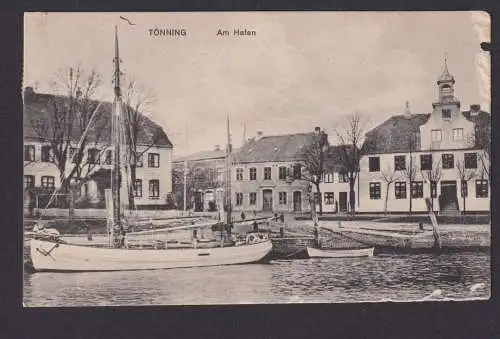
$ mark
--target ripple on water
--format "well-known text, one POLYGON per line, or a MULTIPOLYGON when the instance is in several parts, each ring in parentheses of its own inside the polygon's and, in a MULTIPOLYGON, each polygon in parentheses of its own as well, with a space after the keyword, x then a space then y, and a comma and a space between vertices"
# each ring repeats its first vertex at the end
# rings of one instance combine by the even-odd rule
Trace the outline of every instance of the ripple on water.
POLYGON ((288 302, 350 302, 390 300, 421 300, 437 289, 442 289, 442 298, 488 298, 490 294, 490 258, 488 254, 478 253, 457 253, 438 255, 419 254, 407 255, 386 255, 367 258, 283 260, 265 264, 244 265, 148 271, 81 273, 40 273, 25 276, 24 287, 25 305, 30 306, 97 306, 120 305, 214 304, 288 302), (471 285, 483 283, 476 291, 470 292, 471 285))

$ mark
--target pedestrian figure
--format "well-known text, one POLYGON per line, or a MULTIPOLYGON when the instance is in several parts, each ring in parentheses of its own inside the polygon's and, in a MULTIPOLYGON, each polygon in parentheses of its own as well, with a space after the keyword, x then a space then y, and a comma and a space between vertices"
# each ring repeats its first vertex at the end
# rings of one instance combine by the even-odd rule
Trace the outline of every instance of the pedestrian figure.
POLYGON ((278 221, 278 213, 274 213, 274 217, 275 221, 278 221))
POLYGON ((419 224, 419 229, 420 231, 424 231, 423 223, 421 221, 419 224))
POLYGON ((245 220, 245 216, 246 218, 244 211, 242 211, 241 214, 241 219, 244 220, 245 220))
POLYGON ((253 230, 254 232, 258 232, 258 226, 257 221, 254 221, 253 224, 253 230))
POLYGON ((284 213, 282 212, 281 211, 280 218, 281 223, 284 223, 284 213))

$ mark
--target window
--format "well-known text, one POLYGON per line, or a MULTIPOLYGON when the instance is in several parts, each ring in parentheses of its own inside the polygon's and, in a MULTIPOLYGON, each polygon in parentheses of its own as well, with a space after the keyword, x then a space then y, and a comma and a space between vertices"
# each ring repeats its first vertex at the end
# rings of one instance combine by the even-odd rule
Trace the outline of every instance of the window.
POLYGON ((468 188, 467 181, 465 180, 461 180, 461 197, 467 197, 468 195, 468 188))
POLYGON ((237 206, 241 206, 243 203, 243 193, 236 193, 236 204, 237 206))
POLYGON ((445 169, 453 169, 454 167, 454 156, 455 155, 447 153, 449 154, 442 154, 442 168, 445 169))
POLYGON ((207 168, 206 170, 206 174, 207 182, 212 182, 214 179, 214 169, 212 168, 207 168))
POLYGON ((33 145, 28 145, 24 146, 24 161, 35 161, 35 146, 33 145))
POLYGON ((438 129, 434 129, 436 130, 431 130, 431 140, 434 142, 438 142, 442 141, 442 130, 438 129))
POLYGON ((137 179, 135 180, 134 189, 134 196, 137 197, 142 197, 143 193, 141 192, 143 191, 142 186, 142 181, 141 179, 137 179))
POLYGON ((286 205, 287 203, 287 193, 285 192, 279 192, 279 204, 282 205, 286 205))
POLYGON ((264 180, 271 180, 272 176, 271 175, 271 167, 265 167, 264 170, 264 180))
POLYGON ((279 169, 279 180, 286 180, 287 174, 287 168, 283 166, 280 166, 279 169))
POLYGON ((296 179, 301 179, 302 175, 302 171, 301 166, 302 168, 301 164, 295 164, 293 168, 293 178, 296 179))
POLYGON ((380 199, 381 197, 381 186, 380 182, 371 182, 373 183, 369 183, 369 189, 370 199, 375 200, 380 199))
POLYGON ((452 133, 453 141, 459 141, 463 140, 463 128, 454 128, 452 133))
POLYGON ((216 171, 217 181, 223 181, 224 179, 224 168, 220 167, 216 168, 216 171))
POLYGON ((420 155, 420 164, 421 170, 432 170, 432 154, 423 154, 425 155, 420 155))
POLYGON ((406 158, 403 154, 403 156, 394 156, 394 167, 396 171, 401 171, 406 169, 406 158))
POLYGON ((52 146, 42 146, 41 153, 41 161, 44 162, 53 162, 53 153, 51 147, 52 146))
POLYGON ((253 167, 249 169, 249 179, 254 181, 257 180, 257 171, 255 167, 253 167))
POLYGON ((44 188, 51 188, 51 189, 55 188, 55 177, 53 176, 42 176, 41 179, 41 186, 44 188))
POLYGON ((339 178, 339 183, 345 183, 349 182, 349 178, 347 173, 340 173, 338 174, 339 178))
POLYGON ((369 172, 379 172, 380 170, 380 158, 378 157, 369 157, 369 172))
POLYGON ((34 185, 35 177, 32 175, 24 175, 24 188, 30 188, 34 187, 34 185))
POLYGON ((421 181, 415 181, 411 182, 411 197, 416 199, 419 198, 423 198, 423 182, 421 181))
POLYGON ((157 168, 159 168, 159 154, 157 153, 149 153, 148 156, 148 167, 157 168))
POLYGON ((406 182, 395 182, 395 198, 398 199, 405 199, 407 198, 406 189, 406 182))
POLYGON ((323 182, 328 183, 333 183, 334 179, 333 181, 333 172, 324 172, 323 175, 323 182))
POLYGON ((107 150, 105 154, 105 158, 104 163, 106 165, 111 165, 112 163, 112 150, 107 150))
POLYGON ((243 180, 243 168, 237 168, 236 171, 236 180, 241 181, 243 180))
POLYGON ((334 203, 334 193, 332 192, 325 192, 324 195, 324 201, 325 205, 333 205, 334 203))
POLYGON ((255 192, 251 192, 249 195, 249 204, 252 205, 256 205, 256 201, 257 195, 255 192))
POLYGON ((483 180, 476 180, 476 198, 487 198, 488 196, 488 180, 481 179, 483 180))
POLYGON ((93 148, 89 149, 88 150, 88 163, 91 164, 99 164, 99 153, 100 153, 99 149, 93 148))
POLYGON ((442 109, 442 118, 445 119, 451 119, 451 109, 442 109))
POLYGON ((149 180, 149 198, 152 199, 159 199, 160 193, 160 191, 159 180, 149 180))
POLYGON ((464 156, 464 167, 467 169, 476 169, 477 167, 477 153, 465 153, 464 156))
POLYGON ((143 154, 139 154, 141 155, 137 155, 136 163, 136 167, 143 167, 143 154))
POLYGON ((433 180, 430 182, 431 192, 431 198, 436 198, 437 196, 437 181, 433 180))

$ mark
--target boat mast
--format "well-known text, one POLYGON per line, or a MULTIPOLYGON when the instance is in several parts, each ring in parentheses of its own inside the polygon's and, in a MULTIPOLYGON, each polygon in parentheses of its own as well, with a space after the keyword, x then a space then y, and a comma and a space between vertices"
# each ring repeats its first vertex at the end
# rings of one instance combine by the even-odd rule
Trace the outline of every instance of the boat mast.
POLYGON ((121 216, 120 187, 120 149, 121 151, 120 142, 121 141, 120 128, 121 93, 120 86, 120 69, 119 65, 120 63, 118 41, 118 33, 117 26, 115 26, 115 46, 114 69, 114 100, 112 122, 112 143, 114 155, 112 186, 113 214, 113 242, 116 247, 121 247, 121 239, 123 231, 122 227, 121 216))

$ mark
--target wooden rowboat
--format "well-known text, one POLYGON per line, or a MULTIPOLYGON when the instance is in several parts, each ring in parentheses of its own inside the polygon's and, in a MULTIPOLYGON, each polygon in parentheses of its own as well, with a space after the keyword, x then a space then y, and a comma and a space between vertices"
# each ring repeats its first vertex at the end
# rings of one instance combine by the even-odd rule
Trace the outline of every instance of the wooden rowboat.
POLYGON ((307 252, 310 258, 338 258, 361 257, 372 257, 374 252, 374 247, 369 248, 355 249, 330 249, 326 250, 313 248, 311 247, 307 247, 307 252))

